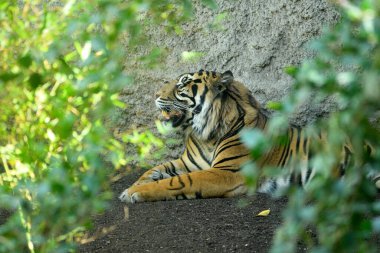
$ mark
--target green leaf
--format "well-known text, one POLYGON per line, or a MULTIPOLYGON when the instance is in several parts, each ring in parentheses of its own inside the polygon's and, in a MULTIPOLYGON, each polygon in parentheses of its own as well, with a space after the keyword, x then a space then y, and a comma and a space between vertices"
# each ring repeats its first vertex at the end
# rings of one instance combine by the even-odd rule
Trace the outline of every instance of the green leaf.
POLYGON ((183 61, 186 62, 194 62, 199 61, 204 54, 205 53, 194 51, 186 51, 182 52, 181 56, 183 61))
POLYGON ((270 101, 267 103, 267 107, 268 109, 277 110, 281 110, 283 107, 282 103, 278 102, 270 101))
POLYGON ((65 139, 71 136, 74 128, 74 124, 76 120, 76 116, 71 113, 67 113, 64 117, 60 118, 60 119, 56 128, 58 130, 56 130, 59 135, 62 139, 65 139))
POLYGON ((18 61, 21 66, 25 68, 27 68, 32 64, 33 60, 31 56, 29 55, 31 54, 25 54, 24 56, 20 57, 18 61))
POLYGON ((372 220, 372 225, 374 232, 379 233, 380 233, 380 217, 377 217, 372 220))
POLYGON ((15 79, 19 76, 21 75, 18 73, 7 72, 5 73, 0 73, 0 80, 4 81, 2 82, 7 82, 15 79))
POLYGON ((186 17, 190 17, 193 11, 193 6, 190 0, 182 0, 183 8, 184 12, 184 16, 186 17))
POLYGON ((256 155, 254 155, 255 158, 260 156, 267 146, 266 143, 267 143, 267 139, 266 137, 261 130, 257 129, 252 129, 250 130, 242 130, 240 134, 242 140, 245 145, 253 151, 256 155))
POLYGON ((43 76, 41 74, 37 73, 32 73, 29 77, 29 83, 32 88, 35 89, 39 86, 43 84, 43 76))
POLYGON ((293 66, 289 66, 284 68, 284 72, 291 76, 291 77, 295 77, 297 73, 298 69, 297 67, 293 66))
POLYGON ((217 3, 213 0, 202 0, 202 3, 211 9, 216 10, 218 7, 217 3))

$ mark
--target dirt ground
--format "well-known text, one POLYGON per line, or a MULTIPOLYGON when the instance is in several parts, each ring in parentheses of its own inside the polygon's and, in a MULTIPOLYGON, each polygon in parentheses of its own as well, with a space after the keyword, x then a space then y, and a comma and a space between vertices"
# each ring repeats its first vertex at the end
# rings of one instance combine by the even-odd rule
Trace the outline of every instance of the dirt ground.
MULTIPOLYGON (((281 211, 285 208, 287 202, 286 198, 273 199, 263 194, 256 194, 256 196, 225 199, 220 198, 214 199, 190 200, 142 203, 127 206, 117 199, 117 195, 136 180, 140 173, 135 172, 115 182, 112 186, 115 196, 106 212, 94 218, 94 228, 89 237, 79 248, 78 252, 84 253, 119 252, 127 253, 144 252, 229 252, 268 252, 272 243, 273 234, 282 221, 281 211), (257 217, 256 214, 265 209, 271 209, 270 215, 265 217, 257 217)), ((0 209, 0 225, 9 217, 9 213, 0 209)), ((299 244, 296 252, 307 252, 307 248, 299 244)), ((373 239, 380 245, 380 235, 373 239)))
MULTIPOLYGON (((79 252, 85 253, 104 252, 229 252, 268 252, 272 243, 272 238, 275 230, 281 223, 281 212, 286 204, 286 199, 272 199, 268 196, 263 194, 247 197, 224 199, 220 198, 214 199, 190 200, 171 201, 135 204, 126 206, 117 199, 118 194, 137 179, 138 172, 125 177, 113 184, 114 198, 109 209, 102 215, 95 218, 95 229, 93 233, 95 240, 81 245, 79 252), (257 217, 256 214, 265 209, 271 209, 271 214, 266 217, 257 217), (124 216, 126 211, 128 217, 124 216)), ((307 250, 300 244, 297 252, 304 252, 307 250)))

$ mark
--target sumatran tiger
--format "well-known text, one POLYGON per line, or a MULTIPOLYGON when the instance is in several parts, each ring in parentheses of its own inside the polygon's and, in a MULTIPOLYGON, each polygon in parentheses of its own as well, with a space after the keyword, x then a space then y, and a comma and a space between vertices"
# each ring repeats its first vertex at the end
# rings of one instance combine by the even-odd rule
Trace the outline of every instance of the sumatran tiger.
MULTIPOLYGON (((130 203, 149 201, 221 197, 231 197, 247 193, 244 176, 240 173, 241 166, 250 159, 250 152, 242 143, 239 134, 244 128, 254 128, 265 129, 268 119, 260 106, 247 87, 235 80, 231 71, 222 73, 201 70, 195 73, 189 73, 183 74, 173 81, 167 83, 156 93, 156 105, 161 111, 165 119, 172 123, 173 127, 179 127, 185 132, 185 149, 181 157, 152 168, 145 173, 130 187, 123 192, 119 198, 123 201, 130 203)), ((286 144, 272 148, 269 152, 258 161, 259 165, 287 166, 293 155, 298 154, 301 159, 307 160, 309 153, 309 147, 310 139, 304 136, 302 129, 297 127, 289 127, 288 133, 289 139, 286 144)), ((292 174, 287 176, 266 180, 261 183, 258 190, 262 192, 270 192, 290 184, 292 180, 292 174)), ((299 184, 306 185, 313 175, 312 170, 306 163, 298 178, 299 184)), ((344 146, 341 168, 345 166, 351 154, 350 146, 344 146)), ((378 175, 376 184, 380 188, 380 177, 378 175)))

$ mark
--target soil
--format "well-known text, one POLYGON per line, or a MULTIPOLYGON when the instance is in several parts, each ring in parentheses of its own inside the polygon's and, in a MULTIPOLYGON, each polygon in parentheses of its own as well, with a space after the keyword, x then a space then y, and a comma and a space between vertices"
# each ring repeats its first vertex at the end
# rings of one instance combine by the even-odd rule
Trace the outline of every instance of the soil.
MULTIPOLYGON (((117 199, 117 195, 137 179, 138 173, 128 175, 112 185, 115 196, 110 208, 102 215, 95 218, 95 229, 92 235, 95 239, 81 245, 79 251, 84 253, 105 252, 230 252, 268 252, 272 243, 272 238, 276 229, 282 222, 281 213, 287 202, 286 198, 274 199, 264 194, 258 194, 249 197, 205 199, 155 202, 126 205, 117 199), (260 212, 270 208, 270 215, 263 217, 255 216, 260 212)), ((297 252, 305 252, 306 248, 299 244, 297 252)))
MULTIPOLYGON (((273 236, 282 221, 281 211, 286 207, 287 198, 274 199, 264 194, 234 198, 223 198, 192 200, 170 201, 143 203, 126 205, 117 199, 117 195, 136 180, 141 173, 135 172, 115 182, 112 186, 115 196, 106 212, 94 218, 94 228, 87 239, 82 241, 78 251, 83 253, 110 252, 114 253, 121 252, 125 253, 146 252, 246 252, 268 252, 272 244, 273 236), (270 208, 270 215, 263 217, 255 216, 260 212, 270 208)), ((9 217, 10 213, 0 209, 0 226, 9 217)), ((303 244, 298 244, 297 252, 307 252, 307 248, 303 244)), ((376 236, 375 240, 380 246, 380 236, 376 236)))

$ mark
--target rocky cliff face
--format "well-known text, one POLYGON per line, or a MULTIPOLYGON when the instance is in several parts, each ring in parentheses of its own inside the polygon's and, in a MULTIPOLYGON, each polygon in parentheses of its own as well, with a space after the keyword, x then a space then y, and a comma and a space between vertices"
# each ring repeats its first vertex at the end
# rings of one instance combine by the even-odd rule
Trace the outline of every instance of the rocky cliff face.
MULTIPOLYGON (((126 109, 115 114, 116 124, 121 131, 132 128, 145 128, 154 129, 154 120, 158 114, 154 104, 154 93, 162 84, 162 80, 174 78, 185 72, 192 72, 201 69, 221 71, 231 70, 237 80, 241 81, 251 89, 255 97, 264 105, 269 101, 277 101, 287 94, 292 84, 292 79, 282 70, 289 65, 298 65, 302 61, 313 56, 316 52, 312 52, 307 49, 307 43, 321 33, 323 29, 337 22, 339 16, 329 2, 324 0, 242 0, 238 1, 218 0, 219 8, 217 13, 197 5, 194 20, 182 26, 184 32, 180 35, 170 34, 161 29, 153 29, 148 32, 150 45, 159 47, 165 51, 165 55, 160 66, 154 69, 143 69, 137 60, 127 56, 126 67, 136 73, 134 86, 125 88, 121 98, 129 105, 126 109), (181 57, 183 51, 195 51, 203 53, 198 62, 184 62, 181 57)), ((302 124, 331 109, 331 103, 327 102, 317 108, 309 108, 306 104, 295 117, 296 123, 302 124)), ((173 148, 172 156, 178 155, 178 148, 173 148)), ((147 50, 144 46, 137 54, 142 54, 147 50)))

